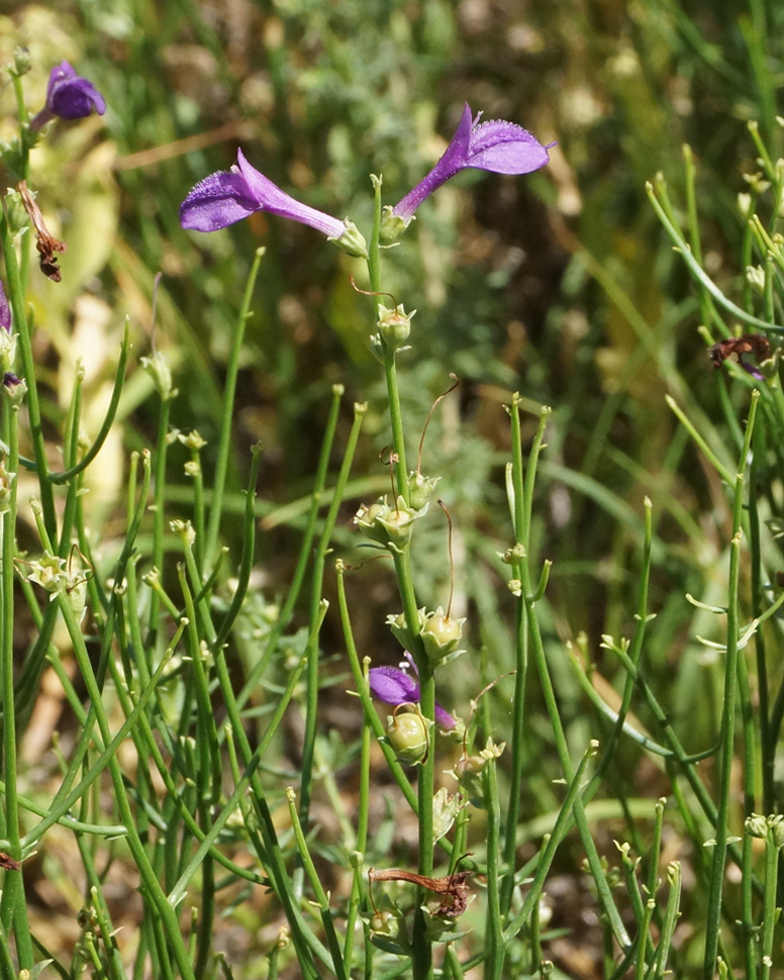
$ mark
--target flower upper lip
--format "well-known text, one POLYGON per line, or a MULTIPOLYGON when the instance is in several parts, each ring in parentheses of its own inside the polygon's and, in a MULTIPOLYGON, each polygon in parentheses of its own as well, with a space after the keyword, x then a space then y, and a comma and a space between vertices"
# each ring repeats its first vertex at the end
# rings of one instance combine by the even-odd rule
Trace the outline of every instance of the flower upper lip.
POLYGON ((393 215, 409 221, 422 202, 440 186, 463 169, 474 168, 502 174, 526 174, 543 167, 549 160, 548 147, 543 146, 531 133, 514 123, 504 120, 480 122, 481 112, 474 119, 470 107, 466 102, 460 123, 448 147, 433 169, 392 210, 393 215))

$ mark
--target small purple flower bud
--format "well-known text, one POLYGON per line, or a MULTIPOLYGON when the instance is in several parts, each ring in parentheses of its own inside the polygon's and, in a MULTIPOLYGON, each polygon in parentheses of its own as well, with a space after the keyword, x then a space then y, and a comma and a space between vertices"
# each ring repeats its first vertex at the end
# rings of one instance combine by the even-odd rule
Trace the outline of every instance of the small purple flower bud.
POLYGON ((94 108, 99 116, 106 112, 106 104, 103 97, 89 80, 78 75, 66 60, 51 69, 47 91, 46 106, 30 121, 30 128, 35 131, 39 130, 54 117, 72 120, 89 116, 94 108))
POLYGON ((481 113, 474 119, 470 107, 466 104, 460 124, 447 149, 431 172, 393 208, 385 211, 382 235, 387 241, 394 240, 402 229, 407 226, 417 209, 428 196, 463 169, 474 168, 502 174, 516 175, 527 174, 544 166, 549 160, 548 148, 539 143, 534 136, 518 125, 505 120, 480 121, 481 113))
POLYGON ((184 229, 210 232, 224 228, 258 211, 264 211, 308 225, 320 231, 350 254, 357 256, 367 256, 366 243, 352 222, 340 220, 299 202, 283 191, 248 163, 242 151, 238 150, 237 161, 229 171, 219 171, 205 178, 190 191, 180 208, 181 225, 184 229))
POLYGON ((4 372, 2 384, 6 387, 13 390, 17 386, 21 384, 21 380, 13 372, 4 372))
POLYGON ((0 282, 0 327, 10 334, 12 323, 11 311, 2 283, 0 282))

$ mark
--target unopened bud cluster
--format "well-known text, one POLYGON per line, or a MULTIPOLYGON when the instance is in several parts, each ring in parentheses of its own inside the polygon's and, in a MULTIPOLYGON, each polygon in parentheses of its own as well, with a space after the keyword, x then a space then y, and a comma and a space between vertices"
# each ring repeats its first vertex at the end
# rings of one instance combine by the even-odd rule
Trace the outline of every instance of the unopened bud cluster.
POLYGON ((64 596, 79 621, 83 618, 86 607, 86 593, 89 574, 82 569, 73 569, 70 561, 47 552, 39 560, 29 563, 28 580, 38 584, 50 593, 50 599, 64 596))
POLYGON ((368 538, 393 550, 400 551, 407 546, 410 540, 413 523, 416 519, 424 515, 425 508, 416 509, 406 504, 402 496, 398 496, 396 501, 390 506, 386 494, 371 505, 361 505, 354 519, 355 523, 368 538))
POLYGON ((784 847, 784 814, 775 814, 767 816, 753 813, 745 821, 746 832, 759 839, 770 840, 777 849, 784 847))

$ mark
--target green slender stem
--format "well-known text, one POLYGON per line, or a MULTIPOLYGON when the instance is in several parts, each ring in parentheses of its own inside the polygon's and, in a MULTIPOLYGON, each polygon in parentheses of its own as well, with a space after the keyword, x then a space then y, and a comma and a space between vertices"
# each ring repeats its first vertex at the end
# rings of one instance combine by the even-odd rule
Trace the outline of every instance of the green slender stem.
POLYGON ((593 739, 578 765, 570 782, 566 796, 557 816, 552 832, 545 837, 543 850, 537 856, 535 875, 521 908, 507 924, 504 930, 504 938, 507 943, 512 941, 521 929, 540 901, 542 890, 559 846, 569 829, 574 805, 579 796, 582 779, 589 760, 595 756, 598 748, 598 742, 593 739))
POLYGON ((315 536, 317 520, 325 485, 339 414, 341 396, 339 388, 333 386, 333 396, 315 479, 308 518, 294 574, 285 600, 277 621, 270 633, 264 652, 250 672, 237 698, 238 708, 243 708, 265 671, 271 657, 275 651, 279 640, 289 623, 305 578, 306 571, 311 558, 312 543, 315 536))
MULTIPOLYGON (((112 783, 116 802, 122 820, 128 831, 127 839, 131 853, 138 868, 146 895, 156 908, 183 980, 195 980, 187 950, 183 940, 175 910, 169 904, 151 865, 145 849, 139 837, 125 786, 121 769, 115 754, 112 754, 106 763, 112 783)), ((96 680, 81 630, 75 614, 66 596, 59 596, 59 607, 72 641, 76 658, 96 714, 96 720, 104 745, 110 745, 112 740, 107 718, 101 700, 101 693, 96 680)))
MULTIPOLYGON (((216 722, 210 699, 210 688, 205 657, 201 647, 196 610, 186 579, 184 567, 179 566, 178 570, 180 585, 183 594, 188 622, 187 633, 198 719, 196 727, 200 766, 195 776, 200 797, 214 803, 219 796, 222 777, 222 766, 216 722)), ((186 560, 191 575, 198 574, 193 553, 188 543, 184 540, 186 560)))
POLYGON ((733 536, 730 547, 729 597, 728 597, 724 686, 718 801, 706 922, 706 935, 703 965, 703 980, 712 980, 716 966, 721 918, 724 876, 728 845, 731 778, 734 745, 738 663, 740 550, 744 489, 744 475, 751 444, 759 395, 756 390, 752 395, 744 443, 739 460, 733 511, 733 536))
POLYGON ((99 453, 105 442, 113 425, 123 389, 126 369, 131 346, 130 342, 129 323, 127 319, 125 326, 118 362, 115 381, 109 406, 98 434, 87 452, 81 460, 64 471, 59 473, 48 473, 47 478, 50 483, 58 485, 67 483, 86 469, 99 453))
MULTIPOLYGON (((433 802, 435 782, 435 674, 418 635, 419 623, 408 548, 403 551, 394 551, 392 555, 407 626, 410 633, 415 639, 411 652, 417 668, 420 691, 419 707, 428 727, 428 753, 418 768, 417 807, 419 837, 418 874, 431 877, 433 870, 434 840, 433 827, 433 802)), ((431 943, 426 933, 426 923, 421 907, 424 900, 424 892, 420 888, 414 915, 412 968, 414 980, 429 980, 432 976, 432 954, 431 943)))
POLYGON ((403 500, 405 504, 409 504, 408 472, 406 463, 404 434, 399 392, 397 380, 395 351, 385 345, 383 350, 384 368, 392 433, 392 441, 394 457, 395 485, 396 492, 403 500))
POLYGON ((13 317, 12 324, 17 333, 24 377, 28 389, 27 398, 29 425, 39 483, 39 490, 45 524, 49 536, 53 541, 56 537, 56 518, 53 491, 48 479, 48 466, 38 393, 30 327, 26 316, 24 290, 13 241, 6 216, 2 214, 0 218, 0 240, 5 263, 7 291, 13 317))
POLYGON ((669 896, 660 934, 659 944, 655 962, 655 969, 652 980, 662 980, 665 974, 670 949, 679 913, 682 877, 680 862, 672 862, 668 869, 669 896))
POLYGON ((256 250, 244 292, 236 327, 233 335, 224 388, 223 403, 224 408, 218 445, 218 454, 216 459, 212 498, 204 553, 207 564, 213 561, 216 553, 222 510, 222 503, 232 444, 233 416, 239 365, 246 324, 251 315, 250 306, 262 258, 266 249, 262 247, 256 250))
MULTIPOLYGON (((535 607, 531 601, 530 578, 527 559, 521 562, 522 585, 530 624, 532 649, 555 741, 556 749, 565 778, 571 782, 573 771, 569 750, 547 662, 535 607)), ((608 923, 617 942, 625 950, 630 946, 631 942, 611 893, 581 800, 578 796, 575 802, 574 813, 581 840, 585 848, 588 862, 608 923)))
POLYGON ((700 449, 714 467, 721 478, 729 485, 733 485, 734 478, 730 469, 721 462, 684 412, 670 395, 666 395, 665 400, 670 408, 692 437, 700 449))
MULTIPOLYGON (((161 397, 154 470, 153 537, 153 565, 159 575, 163 575, 165 516, 165 486, 169 420, 172 394, 168 393, 161 397)), ((154 638, 157 633, 160 604, 159 596, 154 590, 150 598, 149 621, 150 638, 154 638)), ((153 647, 154 643, 150 641, 149 646, 153 647)))
MULTIPOLYGON (((775 743, 770 736, 770 702, 765 637, 760 627, 755 637, 757 684, 759 707, 757 713, 761 754, 761 766, 763 790, 763 813, 773 812, 775 743)), ((763 586, 762 582, 763 568, 760 535, 760 523, 757 496, 759 481, 759 458, 764 458, 762 454, 762 425, 755 431, 753 442, 754 448, 750 465, 748 510, 749 522, 749 542, 751 566, 751 595, 752 615, 756 620, 761 617, 763 609, 763 586)))
POLYGON ((298 853, 313 889, 325 931, 327 941, 332 957, 334 971, 338 980, 346 980, 346 974, 342 955, 332 916, 329 905, 329 900, 324 890, 309 851, 298 815, 296 803, 296 795, 292 787, 287 792, 291 822, 296 842, 298 853))
POLYGON ((487 815, 486 833, 487 897, 485 943, 488 953, 485 970, 485 980, 501 980, 506 947, 502 930, 499 884, 500 822, 501 823, 495 760, 490 758, 484 766, 483 773, 484 802, 487 815))
MULTIPOLYGON (((30 851, 39 843, 45 833, 53 824, 62 822, 76 830, 80 829, 68 815, 68 811, 87 791, 92 784, 106 769, 110 761, 116 754, 120 746, 144 711, 146 705, 153 695, 186 625, 184 623, 179 626, 171 643, 155 672, 139 696, 136 703, 112 739, 107 743, 80 782, 66 795, 56 799, 44 812, 44 819, 27 833, 21 842, 23 851, 30 851)), ((116 828, 124 834, 128 832, 126 826, 116 828)))
MULTIPOLYGON (((14 570, 18 458, 18 408, 11 404, 7 389, 3 389, 2 423, 4 439, 8 447, 8 455, 4 461, 7 472, 14 475, 7 478, 7 507, 2 515, 2 632, 0 638, 0 674, 3 696, 3 768, 6 787, 5 802, 5 835, 8 839, 10 856, 15 860, 21 860, 19 805, 17 793, 17 756, 13 650, 14 616, 14 570)), ((23 879, 21 870, 7 870, 5 874, 0 916, 6 933, 10 932, 12 921, 16 942, 20 969, 31 969, 33 964, 33 951, 27 919, 23 879)))
POLYGON ((754 838, 747 828, 742 845, 742 914, 741 922, 745 967, 747 980, 757 980, 757 932, 754 921, 753 889, 752 884, 754 860, 754 838))
POLYGON ((657 197, 657 191, 661 194, 661 188, 657 185, 656 191, 650 182, 645 185, 648 196, 657 215, 676 246, 693 277, 712 297, 719 305, 746 324, 762 330, 779 333, 784 332, 784 328, 749 314, 727 298, 704 271, 694 257, 689 246, 667 214, 657 197))
MULTIPOLYGON (((194 550, 196 561, 200 576, 204 574, 205 568, 204 552, 205 544, 205 521, 203 476, 199 449, 193 448, 191 456, 191 467, 193 483, 193 507, 194 517, 193 521, 195 533, 194 550)), ((217 565, 221 557, 218 553, 215 560, 217 565)))
MULTIPOLYGON (((255 521, 254 504, 262 447, 260 442, 251 447, 251 464, 246 498, 243 545, 240 567, 237 578, 237 585, 229 608, 217 631, 215 646, 222 646, 227 639, 231 629, 242 607, 249 585, 255 554, 255 521)), ((202 601, 198 596, 196 602, 202 601)))
POLYGON ((310 613, 310 631, 307 660, 306 714, 301 767, 302 774, 299 816, 302 825, 307 826, 312 789, 313 761, 317 728, 319 680, 319 637, 316 625, 320 620, 325 562, 345 486, 348 479, 366 408, 366 404, 355 404, 353 425, 349 435, 343 460, 336 483, 335 493, 326 518, 314 560, 310 613))
MULTIPOLYGON (((347 913, 343 957, 346 968, 350 971, 352 966, 355 927, 363 891, 362 861, 367 847, 370 809, 370 759, 372 729, 367 716, 363 714, 359 772, 359 790, 357 804, 356 850, 354 856, 356 863, 354 879, 347 913)), ((369 699, 369 681, 365 670, 362 688, 369 699)), ((339 577, 342 579, 342 570, 339 577)))
POLYGON ((767 834, 765 856, 765 891, 762 918, 761 952, 761 961, 760 980, 770 980, 771 970, 774 963, 774 932, 780 910, 776 908, 777 903, 776 899, 780 848, 775 839, 781 833, 782 825, 779 821, 778 826, 769 826, 767 834))
POLYGON ((382 210, 381 199, 382 180, 380 176, 375 178, 371 177, 374 189, 374 216, 370 242, 368 252, 368 268, 371 290, 375 292, 381 292, 380 249, 380 230, 382 210))
MULTIPOLYGON (((525 761, 524 740, 525 695, 528 661, 528 631, 525 604, 521 595, 515 598, 515 643, 514 647, 515 681, 513 709, 511 752, 512 758, 508 805, 505 824, 503 852, 505 875, 501 886, 500 905, 501 914, 508 915, 513 894, 516 846, 516 832, 520 813, 523 772, 525 761)), ((524 550, 529 537, 526 521, 526 507, 519 398, 514 397, 511 410, 512 444, 512 512, 516 547, 524 550)))

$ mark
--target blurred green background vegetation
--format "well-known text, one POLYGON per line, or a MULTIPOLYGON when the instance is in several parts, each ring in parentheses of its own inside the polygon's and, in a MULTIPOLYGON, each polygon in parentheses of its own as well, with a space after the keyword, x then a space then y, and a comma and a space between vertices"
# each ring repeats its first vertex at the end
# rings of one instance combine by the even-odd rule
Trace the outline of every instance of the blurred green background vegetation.
MULTIPOLYGON (((524 179, 466 172, 425 203, 402 245, 385 256, 384 287, 418 314, 400 372, 412 454, 430 405, 455 372, 462 384, 440 407, 427 437, 424 470, 438 475, 457 530, 457 612, 469 615, 472 650, 439 700, 457 708, 478 691, 480 650, 485 649, 489 678, 509 669, 511 615, 496 553, 510 543, 503 473, 510 442, 504 403, 517 390, 531 405, 530 439, 540 403, 554 407, 536 505, 538 552, 554 561, 546 617, 549 646, 570 736, 580 752, 595 725, 568 668, 563 643, 583 632, 600 674, 612 685, 616 666, 603 660, 599 637, 631 630, 645 493, 653 499, 656 528, 651 606, 659 615, 644 652, 650 681, 668 703, 676 729, 687 725, 691 752, 710 745, 718 716, 719 674, 694 637, 713 628, 695 616, 684 595, 721 599, 729 512, 723 495, 664 402, 666 392, 707 420, 717 420, 720 399, 732 399, 741 417, 748 389, 711 371, 687 277, 647 202, 644 182, 663 171, 676 200, 682 199, 684 143, 696 154, 705 265, 730 295, 738 295, 743 222, 735 198, 757 165, 746 122, 755 119, 775 158, 783 140, 775 119, 784 32, 784 5, 757 0, 459 0, 168 0, 72 0, 35 4, 6 2, 0 21, 0 61, 7 63, 19 42, 31 48, 34 69, 24 84, 42 100, 50 66, 67 58, 105 94, 108 112, 77 127, 62 125, 32 155, 32 183, 53 226, 69 243, 62 285, 35 285, 39 363, 55 397, 65 407, 77 356, 85 359, 90 410, 100 420, 126 314, 130 316, 138 356, 149 353, 154 277, 161 271, 154 342, 176 363, 173 424, 206 437, 205 470, 218 435, 221 379, 253 251, 267 246, 247 332, 234 433, 234 499, 238 504, 253 441, 266 444, 259 494, 265 517, 258 555, 263 595, 272 602, 290 578, 305 512, 293 505, 307 497, 334 382, 348 388, 340 430, 346 437, 352 400, 371 402, 354 476, 387 487, 379 452, 389 443, 379 367, 368 351, 372 301, 350 289, 350 272, 366 287, 361 267, 308 228, 261 214, 218 234, 202 236, 180 230, 177 207, 192 185, 211 172, 230 167, 240 144, 253 165, 300 200, 368 227, 371 203, 370 173, 383 173, 385 203, 395 203, 433 165, 454 130, 463 106, 524 125, 544 143, 557 139, 550 167, 524 179)), ((148 378, 137 368, 124 398, 125 441, 109 447, 96 495, 110 542, 113 514, 123 491, 127 449, 149 444, 156 426, 148 378)), ((384 663, 400 656, 382 621, 399 606, 390 570, 375 562, 351 580, 359 650, 384 663)), ((420 602, 433 606, 447 602, 446 526, 432 519, 414 548, 420 602)), ((531 820, 553 805, 549 735, 533 712, 526 815, 531 820)), ((661 776, 627 747, 641 794, 654 798, 667 790, 661 776)), ((359 499, 347 502, 336 545, 360 560, 350 522, 359 499)), ((0 93, 1 135, 13 133, 13 94, 8 83, 0 93)), ((328 621, 323 639, 328 654, 342 648, 338 624, 328 621)), ((712 427, 714 445, 734 453, 736 433, 712 427)), ((173 489, 171 515, 187 516, 186 493, 173 489)), ((188 484, 173 449, 171 483, 188 484)), ((511 682, 502 682, 493 696, 509 698, 511 682)))

